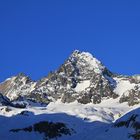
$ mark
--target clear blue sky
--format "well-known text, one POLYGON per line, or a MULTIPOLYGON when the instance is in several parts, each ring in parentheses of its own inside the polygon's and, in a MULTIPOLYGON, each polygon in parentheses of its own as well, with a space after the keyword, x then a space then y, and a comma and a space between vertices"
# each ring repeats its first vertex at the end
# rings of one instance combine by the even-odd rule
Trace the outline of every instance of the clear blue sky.
POLYGON ((82 51, 89 51, 105 64, 110 70, 118 73, 131 75, 140 73, 140 0, 70 0, 0 0, 0 81, 5 79, 20 72, 23 72, 30 76, 34 79, 38 79, 48 74, 49 71, 57 69, 70 54, 73 50, 78 49, 82 51))

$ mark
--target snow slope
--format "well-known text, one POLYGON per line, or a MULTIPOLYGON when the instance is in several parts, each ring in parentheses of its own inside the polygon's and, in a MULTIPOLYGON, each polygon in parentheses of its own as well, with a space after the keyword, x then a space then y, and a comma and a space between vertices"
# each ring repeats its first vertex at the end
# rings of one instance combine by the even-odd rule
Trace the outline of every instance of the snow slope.
POLYGON ((61 122, 65 123, 68 127, 68 128, 72 128, 74 131, 71 136, 64 136, 57 139, 64 140, 74 140, 72 139, 81 140, 106 140, 110 139, 114 140, 118 140, 119 139, 115 139, 114 132, 110 131, 106 134, 106 130, 109 129, 113 122, 114 122, 119 118, 131 110, 138 107, 138 105, 131 107, 129 107, 126 103, 122 104, 119 103, 118 100, 109 99, 107 100, 103 100, 105 101, 98 105, 88 104, 84 105, 77 102, 69 103, 63 103, 60 101, 55 102, 51 103, 47 106, 28 106, 27 108, 23 109, 14 108, 10 107, 11 111, 7 112, 5 108, 8 108, 1 105, 0 110, 1 110, 0 115, 0 122, 1 126, 0 131, 0 137, 1 137, 5 140, 9 140, 9 138, 13 140, 17 140, 21 138, 22 136, 22 140, 34 139, 43 140, 43 134, 40 134, 36 132, 21 132, 13 133, 8 130, 12 130, 10 129, 24 128, 34 124, 34 123, 47 120, 47 121, 56 122, 61 122), (19 114, 24 111, 29 111, 23 115, 19 114), (100 136, 98 139, 94 136, 100 136), (102 136, 100 135, 103 134, 102 136))

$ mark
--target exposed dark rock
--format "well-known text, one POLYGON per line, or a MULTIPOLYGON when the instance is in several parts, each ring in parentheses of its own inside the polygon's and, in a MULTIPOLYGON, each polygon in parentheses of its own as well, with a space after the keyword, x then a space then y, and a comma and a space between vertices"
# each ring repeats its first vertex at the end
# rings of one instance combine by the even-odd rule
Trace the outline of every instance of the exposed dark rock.
POLYGON ((66 94, 65 92, 62 96, 61 101, 64 103, 68 103, 73 102, 77 99, 71 95, 73 94, 68 92, 66 94))
POLYGON ((128 102, 128 105, 131 106, 135 105, 140 103, 140 91, 136 88, 137 89, 132 89, 128 91, 127 90, 127 94, 125 93, 121 96, 123 97, 121 97, 119 102, 121 103, 126 102, 128 102))
POLYGON ((10 132, 12 132, 16 133, 20 131, 31 132, 36 132, 43 133, 44 135, 44 139, 46 140, 51 139, 55 139, 53 138, 57 139, 57 138, 62 136, 63 135, 71 135, 73 130, 68 128, 67 127, 64 123, 59 123, 61 122, 56 123, 45 121, 41 121, 43 122, 36 123, 32 126, 26 127, 27 128, 15 129, 11 129, 10 132))
POLYGON ((90 94, 86 94, 85 92, 85 94, 80 97, 79 96, 78 102, 84 104, 90 103, 91 101, 91 99, 92 95, 90 94))

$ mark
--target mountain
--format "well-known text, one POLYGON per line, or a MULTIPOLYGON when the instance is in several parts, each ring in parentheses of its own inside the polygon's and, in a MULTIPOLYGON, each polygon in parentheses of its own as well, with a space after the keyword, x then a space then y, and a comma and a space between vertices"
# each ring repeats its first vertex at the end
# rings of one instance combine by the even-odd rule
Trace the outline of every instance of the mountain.
POLYGON ((135 125, 134 128, 129 124, 130 129, 124 125, 125 126, 117 127, 121 124, 126 124, 129 118, 125 117, 125 114, 132 110, 132 115, 130 118, 134 115, 133 110, 139 107, 140 103, 140 75, 128 76, 117 74, 112 72, 97 59, 94 56, 87 52, 80 52, 79 50, 75 50, 61 66, 55 72, 50 72, 47 76, 37 81, 34 81, 29 77, 22 73, 7 79, 4 82, 0 83, 0 99, 1 107, 0 105, 1 113, 0 122, 5 122, 6 120, 6 126, 2 123, 3 129, 0 133, 0 135, 5 140, 9 139, 9 137, 14 140, 18 139, 20 135, 24 134, 23 140, 29 138, 36 138, 37 133, 37 139, 51 139, 56 138, 73 140, 71 139, 84 140, 108 140, 106 139, 118 140, 116 136, 120 134, 121 138, 123 134, 119 130, 123 129, 126 135, 121 139, 140 139, 132 135, 137 134, 139 137, 139 128, 135 133, 135 125), (134 129, 130 134, 128 134, 132 128, 134 129), (124 117, 125 122, 120 121, 124 117), (44 137, 38 134, 38 133, 44 134, 44 137), (18 122, 18 125, 13 124, 18 122), (29 121, 25 120, 28 118, 29 121))
POLYGON ((8 79, 0 84, 0 92, 11 100, 16 100, 20 97, 23 97, 27 99, 31 99, 39 102, 48 103, 53 101, 57 101, 59 98, 63 102, 69 103, 77 100, 80 103, 85 104, 90 103, 97 104, 102 102, 102 100, 110 98, 119 98, 120 103, 126 102, 130 105, 133 105, 139 103, 140 95, 139 97, 140 88, 139 90, 140 80, 140 76, 126 76, 115 74, 111 72, 98 60, 89 53, 76 50, 70 56, 59 69, 54 72, 49 73, 47 77, 45 77, 38 81, 32 81, 29 77, 22 73, 18 74, 18 75, 8 79))

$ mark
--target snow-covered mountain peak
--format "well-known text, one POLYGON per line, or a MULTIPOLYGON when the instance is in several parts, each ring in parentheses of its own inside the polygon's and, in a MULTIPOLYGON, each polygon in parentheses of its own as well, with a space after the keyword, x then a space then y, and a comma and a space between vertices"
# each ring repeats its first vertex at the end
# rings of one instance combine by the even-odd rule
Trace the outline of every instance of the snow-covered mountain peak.
POLYGON ((27 99, 35 100, 38 102, 48 103, 53 101, 57 101, 59 98, 64 103, 68 103, 72 102, 77 101, 84 104, 90 103, 97 104, 101 103, 104 99, 117 98, 119 95, 118 101, 121 103, 126 102, 130 105, 134 105, 140 102, 140 95, 139 97, 140 89, 140 76, 130 76, 116 75, 111 72, 97 59, 91 54, 87 52, 82 52, 78 50, 75 50, 59 69, 54 72, 52 72, 47 76, 36 82, 32 81, 29 77, 22 73, 18 74, 18 75, 8 79, 0 84, 0 92, 11 100, 15 100, 21 96, 27 99))
POLYGON ((29 77, 22 73, 19 73, 19 74, 10 78, 6 79, 6 81, 4 81, 4 82, 0 84, 0 92, 4 94, 2 95, 5 95, 11 100, 17 99, 19 96, 24 95, 28 95, 29 91, 30 93, 31 91, 32 90, 34 85, 35 85, 34 83, 29 77))
POLYGON ((0 83, 1 84, 6 83, 4 82, 17 83, 18 81, 22 81, 24 83, 31 81, 30 77, 23 73, 20 73, 16 75, 6 79, 3 83, 0 83))
POLYGON ((94 72, 99 73, 101 73, 103 70, 104 72, 105 66, 103 66, 103 64, 91 54, 88 52, 80 52, 79 50, 75 50, 69 58, 70 61, 73 62, 77 63, 78 64, 83 66, 87 66, 88 64, 88 68, 91 70, 94 70, 94 72))
POLYGON ((123 115, 132 110, 140 105, 140 75, 126 76, 112 73, 98 60, 91 54, 87 52, 82 52, 75 50, 59 69, 53 72, 49 73, 47 77, 43 77, 41 80, 34 82, 29 77, 22 73, 7 79, 7 80, 0 84, 0 120, 2 127, 0 134, 3 140, 10 140, 8 139, 16 140, 22 136, 21 140, 32 139, 37 139, 41 140, 46 139, 50 140, 53 138, 63 140, 74 140, 72 139, 81 140, 116 140, 120 139, 127 140, 130 138, 133 140, 139 140, 140 136, 140 113, 139 109, 123 117, 123 115), (61 119, 61 123, 54 123, 61 119), (64 134, 71 134, 68 136, 62 135, 64 134), (48 120, 54 121, 52 123, 48 120))
POLYGON ((102 66, 104 65, 96 58, 90 53, 88 52, 81 52, 77 50, 75 51, 74 52, 71 57, 73 58, 77 58, 79 61, 83 62, 88 63, 91 68, 103 70, 105 67, 106 66, 102 66))

